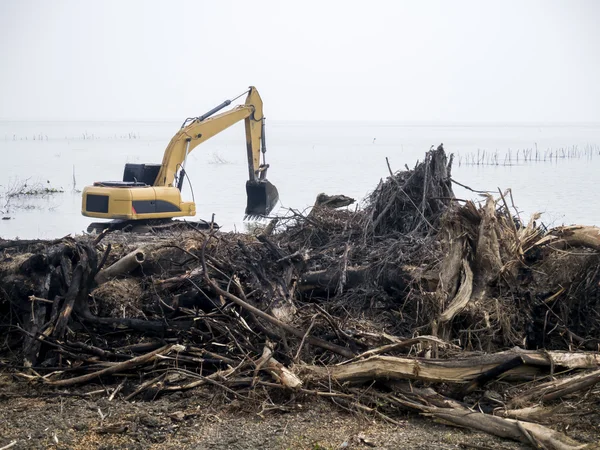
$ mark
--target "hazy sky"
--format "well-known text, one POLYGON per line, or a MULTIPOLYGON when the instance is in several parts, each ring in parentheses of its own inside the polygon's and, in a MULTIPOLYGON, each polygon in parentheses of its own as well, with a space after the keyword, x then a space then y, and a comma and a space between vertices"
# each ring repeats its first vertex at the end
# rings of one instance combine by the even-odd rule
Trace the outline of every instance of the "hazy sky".
POLYGON ((265 0, 127 1, 0 0, 0 119, 180 119, 201 113, 254 84, 264 99, 266 116, 272 120, 328 120, 568 122, 600 122, 600 0, 437 1, 265 0))

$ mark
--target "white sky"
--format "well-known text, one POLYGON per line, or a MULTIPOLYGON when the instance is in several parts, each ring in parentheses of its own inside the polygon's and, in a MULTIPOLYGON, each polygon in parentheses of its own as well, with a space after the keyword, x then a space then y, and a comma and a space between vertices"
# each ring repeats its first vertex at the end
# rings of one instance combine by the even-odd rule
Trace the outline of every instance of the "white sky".
POLYGON ((357 120, 477 122, 600 122, 600 0, 443 1, 263 0, 132 1, 0 0, 0 119, 178 119, 198 115, 254 84, 264 99, 266 116, 272 120, 357 120))

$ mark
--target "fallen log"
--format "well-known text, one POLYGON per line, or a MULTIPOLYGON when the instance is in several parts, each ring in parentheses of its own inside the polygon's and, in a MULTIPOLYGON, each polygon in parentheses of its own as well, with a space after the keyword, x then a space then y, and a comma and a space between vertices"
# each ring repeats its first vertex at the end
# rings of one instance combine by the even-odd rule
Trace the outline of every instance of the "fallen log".
POLYGON ((99 271, 95 278, 96 284, 101 284, 112 278, 129 273, 141 265, 145 260, 145 251, 142 247, 126 255, 116 262, 107 268, 99 271))
POLYGON ((548 402, 562 397, 569 394, 589 388, 600 382, 600 369, 587 373, 573 375, 565 378, 548 382, 537 386, 522 393, 518 396, 513 398, 508 404, 509 408, 519 407, 531 402, 548 402))
POLYGON ((561 433, 539 424, 494 416, 487 414, 465 410, 431 407, 420 407, 425 415, 440 419, 444 422, 458 426, 483 431, 489 434, 529 444, 535 447, 550 450, 578 450, 599 448, 594 444, 583 444, 561 433))
POLYGON ((571 247, 586 247, 595 250, 600 251, 600 228, 593 226, 573 225, 571 226, 558 227, 550 230, 549 234, 538 241, 533 245, 539 246, 547 244, 551 244, 554 246, 567 245, 571 247))
MULTIPOLYGON (((340 280, 342 275, 342 270, 334 269, 332 270, 328 269, 308 272, 304 273, 297 286, 299 292, 306 292, 313 291, 327 293, 333 293, 337 291, 340 284, 340 280)), ((345 287, 348 288, 356 287, 364 282, 368 272, 368 267, 348 267, 345 272, 345 287)))
POLYGON ((385 271, 377 276, 377 281, 372 273, 372 268, 368 266, 350 266, 345 268, 343 267, 305 272, 299 280, 297 286, 297 290, 301 293, 306 293, 329 295, 339 294, 343 291, 365 285, 372 281, 382 288, 387 291, 404 291, 410 283, 412 279, 412 275, 409 269, 405 266, 399 267, 392 271, 385 271))
POLYGON ((548 423, 560 420, 561 416, 569 416, 578 415, 570 407, 561 404, 551 407, 549 407, 538 405, 516 409, 512 409, 498 408, 492 413, 497 416, 519 420, 523 420, 531 422, 542 423, 548 423))
POLYGON ((511 351, 459 359, 439 360, 420 358, 394 357, 388 356, 374 356, 364 360, 342 365, 325 367, 310 365, 302 365, 297 367, 297 373, 302 376, 312 377, 316 379, 334 379, 340 382, 360 382, 378 379, 394 380, 411 379, 431 382, 464 383, 473 380, 497 367, 508 363, 518 357, 522 358, 523 364, 506 371, 506 375, 522 379, 527 379, 539 371, 538 368, 557 367, 574 368, 596 368, 600 366, 600 354, 534 351, 517 351, 511 351))
POLYGON ((409 409, 416 410, 445 424, 482 431, 489 434, 529 444, 536 448, 551 450, 591 450, 600 448, 597 444, 584 444, 564 434, 542 425, 528 421, 517 420, 484 413, 467 408, 463 405, 440 395, 431 389, 421 389, 410 386, 407 388, 400 388, 398 394, 375 394, 376 397, 388 402, 395 403, 409 409))

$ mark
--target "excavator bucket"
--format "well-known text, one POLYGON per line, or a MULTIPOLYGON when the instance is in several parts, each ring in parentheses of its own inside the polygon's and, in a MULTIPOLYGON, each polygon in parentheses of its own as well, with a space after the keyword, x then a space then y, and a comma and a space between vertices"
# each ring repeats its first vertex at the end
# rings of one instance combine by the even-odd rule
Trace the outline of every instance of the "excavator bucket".
POLYGON ((279 195, 277 189, 273 184, 266 180, 260 180, 258 181, 247 181, 246 185, 247 197, 247 206, 245 212, 246 218, 254 218, 265 217, 273 210, 279 199, 279 195))

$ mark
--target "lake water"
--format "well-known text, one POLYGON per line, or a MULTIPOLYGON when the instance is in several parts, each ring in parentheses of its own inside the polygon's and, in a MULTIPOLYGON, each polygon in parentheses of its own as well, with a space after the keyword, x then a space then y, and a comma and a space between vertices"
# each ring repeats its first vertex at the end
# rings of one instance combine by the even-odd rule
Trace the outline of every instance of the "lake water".
MULTIPOLYGON (((279 189, 281 203, 272 214, 283 213, 289 208, 303 210, 310 207, 318 193, 343 194, 361 200, 388 174, 385 158, 389 158, 393 170, 414 166, 431 146, 443 142, 447 152, 456 154, 452 178, 479 191, 512 188, 515 204, 525 216, 537 211, 543 212, 542 221, 550 225, 573 224, 600 225, 600 202, 596 183, 600 166, 600 125, 536 126, 420 126, 389 123, 285 122, 267 121, 267 161, 271 166, 268 179, 279 189), (536 149, 542 160, 546 154, 546 161, 523 161, 523 149, 536 149), (578 157, 550 159, 548 154, 558 152, 577 153, 578 157), (484 150, 486 166, 469 164, 479 154, 482 160, 484 150), (510 150, 511 166, 506 156, 510 150), (498 166, 492 157, 497 154, 498 166), (517 149, 521 157, 516 161, 517 149)), ((121 180, 124 163, 160 163, 165 147, 181 124, 176 122, 0 122, 0 151, 3 169, 0 173, 0 216, 12 218, 0 221, 0 238, 53 238, 83 232, 92 220, 81 215, 81 188, 96 181, 121 180), (40 198, 20 198, 8 200, 5 193, 26 180, 29 185, 40 184, 65 191, 40 198)), ((191 180, 199 218, 210 220, 213 212, 217 223, 227 230, 244 230, 243 214, 246 201, 245 186, 247 171, 244 128, 241 122, 199 146, 189 156, 187 169, 191 180)), ((478 195, 455 185, 455 194, 460 198, 478 199, 478 195)), ((191 191, 186 184, 183 197, 191 200, 191 191)))

